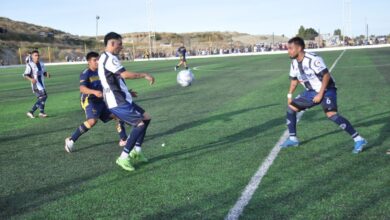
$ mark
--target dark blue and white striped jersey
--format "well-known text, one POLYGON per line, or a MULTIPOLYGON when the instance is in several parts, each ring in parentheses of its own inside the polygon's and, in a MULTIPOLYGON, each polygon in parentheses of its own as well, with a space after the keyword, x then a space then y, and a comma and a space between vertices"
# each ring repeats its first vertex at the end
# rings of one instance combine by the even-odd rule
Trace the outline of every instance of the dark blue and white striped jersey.
MULTIPOLYGON (((313 90, 319 92, 322 85, 322 81, 324 74, 328 73, 330 74, 322 58, 313 53, 305 52, 304 59, 300 63, 294 58, 291 63, 290 74, 289 74, 291 79, 296 79, 308 90, 313 90)), ((332 76, 328 84, 327 88, 335 87, 335 82, 332 76)))
POLYGON ((121 64, 117 57, 112 54, 108 52, 105 52, 100 56, 99 61, 98 73, 103 89, 104 99, 109 109, 126 104, 127 103, 132 103, 132 98, 124 80, 121 76, 122 72, 126 71, 124 67, 121 64))
POLYGON ((31 83, 31 85, 33 92, 46 90, 45 89, 44 78, 46 71, 44 64, 41 62, 36 63, 32 62, 27 62, 26 64, 26 68, 24 73, 23 76, 28 76, 31 78, 35 79, 37 82, 36 84, 31 83))

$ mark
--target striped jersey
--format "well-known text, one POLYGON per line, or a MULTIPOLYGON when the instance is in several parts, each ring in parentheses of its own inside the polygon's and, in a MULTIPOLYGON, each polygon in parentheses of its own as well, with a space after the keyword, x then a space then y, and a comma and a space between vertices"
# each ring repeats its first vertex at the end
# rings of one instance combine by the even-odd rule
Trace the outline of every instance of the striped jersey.
POLYGON ((31 85, 33 92, 46 90, 45 89, 44 78, 46 71, 44 64, 41 62, 36 63, 32 62, 27 62, 26 64, 26 68, 24 73, 23 76, 29 76, 29 77, 34 79, 37 81, 36 84, 31 83, 31 85))
MULTIPOLYGON (((313 53, 304 52, 306 53, 302 61, 303 62, 299 62, 294 58, 291 63, 290 74, 290 79, 294 79, 299 81, 305 88, 307 90, 313 90, 319 92, 322 85, 322 81, 324 74, 328 73, 330 74, 322 58, 313 53)), ((332 76, 331 76, 330 80, 326 89, 331 88, 335 88, 335 82, 332 76)))
POLYGON ((112 54, 108 52, 105 52, 100 56, 99 61, 98 73, 103 89, 104 99, 109 109, 126 104, 127 103, 132 103, 132 97, 128 89, 124 80, 121 76, 122 72, 126 71, 124 67, 121 64, 117 57, 112 54))

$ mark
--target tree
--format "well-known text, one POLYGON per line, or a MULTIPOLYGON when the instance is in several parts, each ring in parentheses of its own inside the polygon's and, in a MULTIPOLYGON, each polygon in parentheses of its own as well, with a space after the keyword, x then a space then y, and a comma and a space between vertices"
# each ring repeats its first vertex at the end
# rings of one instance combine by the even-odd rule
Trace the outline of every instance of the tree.
POLYGON ((311 28, 309 28, 305 29, 304 26, 301 25, 298 31, 298 32, 297 36, 303 38, 305 40, 313 40, 319 35, 317 31, 315 29, 311 28))
POLYGON ((298 32, 297 36, 303 38, 305 38, 305 30, 304 26, 301 25, 298 31, 298 32))
POLYGON ((303 39, 308 40, 314 40, 319 34, 316 30, 312 28, 309 28, 305 30, 305 38, 303 39))
POLYGON ((335 31, 334 29, 334 34, 333 35, 337 36, 341 36, 341 30, 340 29, 336 29, 335 31))

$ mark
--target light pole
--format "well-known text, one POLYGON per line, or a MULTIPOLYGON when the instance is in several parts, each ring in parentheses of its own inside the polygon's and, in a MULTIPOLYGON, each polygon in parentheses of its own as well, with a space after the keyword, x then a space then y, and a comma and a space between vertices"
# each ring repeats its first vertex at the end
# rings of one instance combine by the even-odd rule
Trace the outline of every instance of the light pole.
POLYGON ((100 16, 96 15, 96 42, 98 39, 98 21, 100 18, 100 16))

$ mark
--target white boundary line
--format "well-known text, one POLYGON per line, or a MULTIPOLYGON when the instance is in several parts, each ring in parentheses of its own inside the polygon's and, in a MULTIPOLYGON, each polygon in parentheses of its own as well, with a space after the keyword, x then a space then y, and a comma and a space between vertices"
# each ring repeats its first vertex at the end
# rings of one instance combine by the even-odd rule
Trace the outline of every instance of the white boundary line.
MULTIPOLYGON (((189 56, 186 58, 191 59, 211 58, 222 57, 226 57, 249 56, 269 55, 278 54, 285 54, 288 52, 285 50, 283 51, 279 51, 259 52, 237 53, 229 54, 209 55, 189 56)), ((390 47, 390 44, 381 44, 377 45, 353 46, 332 47, 324 48, 308 49, 305 51, 312 52, 330 51, 351 50, 362 49, 383 48, 390 47)), ((140 59, 135 59, 134 62, 158 61, 167 60, 176 60, 179 58, 177 57, 168 57, 164 58, 160 58, 140 59)), ((88 62, 79 61, 81 62, 67 62, 49 63, 45 63, 45 66, 69 65, 85 64, 88 62)), ((0 66, 0 69, 19 67, 23 67, 25 66, 23 63, 22 65, 18 65, 0 66)))
MULTIPOLYGON (((280 145, 289 137, 289 133, 287 129, 286 129, 267 157, 262 163, 256 172, 252 177, 250 181, 235 204, 230 210, 224 220, 236 220, 239 218, 247 204, 248 204, 259 185, 262 179, 265 175, 280 151, 281 150, 280 145)), ((334 68, 345 52, 347 50, 343 50, 343 51, 337 58, 334 62, 329 71, 331 72, 334 68)), ((302 111, 297 114, 297 120, 299 121, 302 116, 304 112, 302 111)))

